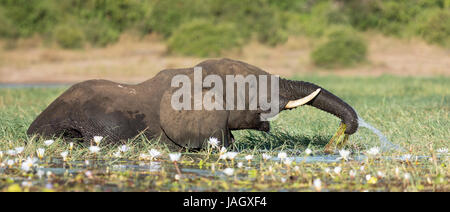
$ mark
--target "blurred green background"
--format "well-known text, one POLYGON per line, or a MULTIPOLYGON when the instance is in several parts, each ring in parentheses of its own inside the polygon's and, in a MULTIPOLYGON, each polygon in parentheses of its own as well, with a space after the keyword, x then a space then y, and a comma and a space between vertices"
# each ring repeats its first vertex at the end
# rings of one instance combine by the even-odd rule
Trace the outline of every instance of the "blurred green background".
POLYGON ((117 41, 122 33, 132 32, 142 36, 151 33, 159 33, 167 45, 169 53, 176 55, 206 57, 219 56, 227 50, 240 48, 251 40, 255 40, 265 45, 274 46, 285 43, 288 37, 299 35, 325 39, 311 53, 311 60, 318 66, 331 67, 351 66, 366 60, 367 43, 359 34, 364 31, 372 30, 388 36, 403 38, 418 37, 430 44, 450 48, 450 0, 270 0, 125 0, 121 1, 111 0, 0 0, 0 39, 7 39, 9 48, 14 48, 14 40, 40 35, 45 43, 55 43, 65 49, 81 49, 87 46, 104 47, 117 41))

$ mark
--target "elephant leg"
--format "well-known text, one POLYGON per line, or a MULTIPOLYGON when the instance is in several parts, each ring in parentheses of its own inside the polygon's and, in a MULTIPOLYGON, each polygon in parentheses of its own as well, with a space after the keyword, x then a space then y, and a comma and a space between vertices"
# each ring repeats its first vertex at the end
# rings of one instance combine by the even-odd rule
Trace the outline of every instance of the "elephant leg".
POLYGON ((60 123, 55 123, 38 125, 34 125, 28 129, 27 134, 31 136, 32 135, 37 135, 38 137, 47 138, 52 138, 61 136, 63 139, 73 141, 82 141, 83 139, 83 134, 81 130, 76 128, 72 127, 64 122, 58 122, 60 123))

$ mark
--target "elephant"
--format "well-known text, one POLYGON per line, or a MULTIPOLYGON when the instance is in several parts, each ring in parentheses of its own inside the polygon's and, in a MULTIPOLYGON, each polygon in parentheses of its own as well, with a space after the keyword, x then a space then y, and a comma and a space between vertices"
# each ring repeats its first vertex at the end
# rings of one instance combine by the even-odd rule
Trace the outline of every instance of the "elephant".
POLYGON ((221 146, 228 147, 235 141, 231 131, 237 130, 250 129, 270 132, 270 119, 262 119, 260 114, 266 114, 274 111, 275 115, 284 110, 290 110, 303 105, 309 105, 332 114, 341 119, 341 124, 337 132, 326 146, 326 151, 331 150, 333 143, 342 145, 347 141, 349 136, 358 130, 358 118, 354 109, 341 99, 325 89, 312 83, 278 78, 259 68, 241 61, 224 58, 206 60, 191 68, 169 69, 163 70, 152 78, 139 84, 132 85, 103 80, 90 80, 74 84, 51 103, 32 123, 27 131, 28 136, 36 135, 42 137, 62 136, 63 139, 76 139, 80 141, 90 141, 95 136, 103 136, 106 142, 117 142, 144 135, 149 139, 159 140, 171 147, 180 149, 204 149, 207 145, 207 140, 212 137, 218 138, 221 146), (173 96, 182 90, 175 85, 181 85, 173 80, 179 75, 183 79, 195 80, 196 66, 201 68, 200 76, 206 80, 210 75, 223 80, 223 86, 230 76, 241 76, 245 79, 249 76, 255 76, 256 83, 262 83, 261 76, 266 76, 267 82, 278 82, 278 92, 274 93, 276 86, 271 87, 265 91, 258 87, 256 96, 263 96, 273 100, 277 99, 275 106, 270 108, 263 104, 252 104, 251 100, 256 98, 249 93, 253 87, 248 82, 239 92, 234 85, 232 91, 221 95, 213 96, 214 103, 220 102, 229 104, 230 108, 214 109, 206 109, 206 105, 194 108, 212 88, 212 83, 205 87, 205 82, 188 87, 183 91, 191 91, 194 97, 190 96, 183 96, 178 99, 173 96), (239 108, 237 99, 226 99, 234 95, 241 97, 241 103, 246 106, 239 108), (185 103, 183 108, 174 108, 174 100, 185 103), (196 100, 197 94, 202 94, 196 100))

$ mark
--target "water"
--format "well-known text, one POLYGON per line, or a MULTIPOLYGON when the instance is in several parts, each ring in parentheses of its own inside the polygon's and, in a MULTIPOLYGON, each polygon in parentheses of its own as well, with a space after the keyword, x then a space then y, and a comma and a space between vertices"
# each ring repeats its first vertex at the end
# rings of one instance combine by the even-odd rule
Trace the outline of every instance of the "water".
POLYGON ((360 127, 364 127, 370 130, 377 135, 380 141, 380 147, 381 151, 387 151, 391 150, 402 151, 404 152, 406 150, 401 147, 397 145, 390 142, 381 132, 381 131, 374 127, 368 123, 363 119, 359 116, 358 117, 358 122, 360 127))

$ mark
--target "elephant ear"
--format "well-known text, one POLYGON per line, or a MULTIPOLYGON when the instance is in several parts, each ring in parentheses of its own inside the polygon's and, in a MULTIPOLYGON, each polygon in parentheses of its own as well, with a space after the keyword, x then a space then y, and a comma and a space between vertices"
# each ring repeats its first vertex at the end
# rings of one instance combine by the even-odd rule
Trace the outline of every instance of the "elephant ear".
MULTIPOLYGON (((171 101, 173 90, 164 92, 160 104, 160 123, 162 129, 168 138, 179 146, 191 149, 199 149, 206 146, 206 140, 210 137, 215 137, 222 141, 226 142, 225 145, 228 145, 229 135, 229 131, 227 126, 228 112, 225 110, 193 110, 194 106, 189 110, 177 110, 172 107, 171 101)), ((195 103, 200 105, 201 103, 195 103)))

